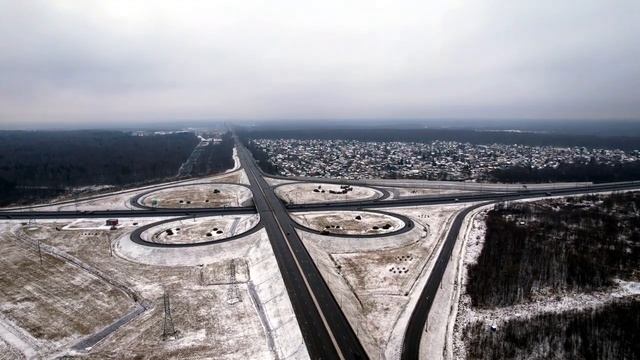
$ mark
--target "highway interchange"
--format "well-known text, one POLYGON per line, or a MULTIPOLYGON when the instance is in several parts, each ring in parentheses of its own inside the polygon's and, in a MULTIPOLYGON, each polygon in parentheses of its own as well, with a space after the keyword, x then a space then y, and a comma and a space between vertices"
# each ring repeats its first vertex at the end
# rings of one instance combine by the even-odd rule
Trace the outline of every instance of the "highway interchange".
MULTIPOLYGON (((131 198, 132 209, 128 210, 66 211, 43 211, 36 207, 1 211, 0 219, 58 219, 120 217, 171 217, 170 221, 182 218, 235 214, 260 214, 260 223, 251 232, 262 229, 266 230, 310 357, 314 359, 362 359, 369 358, 353 329, 296 231, 300 226, 291 219, 290 212, 340 210, 357 210, 438 204, 469 203, 468 207, 456 215, 448 232, 437 259, 410 317, 402 344, 401 359, 418 359, 421 339, 427 318, 465 217, 477 207, 496 202, 550 196, 564 196, 597 192, 606 192, 640 188, 640 184, 636 182, 576 186, 551 189, 524 189, 501 192, 474 192, 456 195, 421 196, 391 199, 385 190, 378 188, 384 195, 378 199, 327 203, 285 205, 276 195, 250 153, 236 137, 236 148, 241 165, 248 177, 254 206, 248 207, 201 208, 150 208, 141 205, 138 199, 149 192, 139 194, 131 198)), ((197 244, 150 244, 140 238, 140 234, 148 228, 160 224, 157 222, 137 229, 130 237, 135 242, 152 246, 179 247, 208 245, 205 241, 197 244)), ((179 181, 167 186, 153 188, 158 189, 181 186, 179 181)), ((410 219, 402 217, 408 228, 413 225, 410 219)), ((239 235, 216 241, 234 241, 239 235)), ((296 181, 314 181, 314 179, 296 179, 296 181)), ((100 199, 100 195, 89 199, 100 199)))

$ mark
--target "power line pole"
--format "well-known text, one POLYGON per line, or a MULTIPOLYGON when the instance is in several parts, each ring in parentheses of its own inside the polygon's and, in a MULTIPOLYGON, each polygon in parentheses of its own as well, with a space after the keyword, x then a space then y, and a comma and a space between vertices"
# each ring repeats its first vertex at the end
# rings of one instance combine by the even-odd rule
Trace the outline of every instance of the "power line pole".
POLYGON ((238 285, 236 281, 236 265, 234 259, 232 259, 228 267, 228 271, 230 276, 230 287, 228 288, 227 299, 227 303, 232 305, 242 301, 242 298, 240 296, 239 289, 238 285))
POLYGON ((111 242, 111 238, 110 233, 105 234, 107 235, 107 242, 109 249, 111 258, 112 256, 113 258, 113 249, 111 245, 112 245, 111 242))
POLYGON ((167 291, 165 291, 163 296, 164 306, 164 317, 163 336, 163 340, 166 340, 175 336, 176 334, 171 314, 170 302, 169 295, 167 291))
POLYGON ((37 245, 39 257, 40 264, 42 267, 43 263, 42 252, 41 253, 40 239, 37 239, 37 245))

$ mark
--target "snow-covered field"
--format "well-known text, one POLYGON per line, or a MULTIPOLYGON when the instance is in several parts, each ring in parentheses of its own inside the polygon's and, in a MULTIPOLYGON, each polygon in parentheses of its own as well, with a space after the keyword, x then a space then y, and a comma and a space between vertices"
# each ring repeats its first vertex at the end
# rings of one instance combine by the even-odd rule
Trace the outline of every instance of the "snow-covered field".
MULTIPOLYGON (((0 226, 0 269, 0 335, 4 340, 4 346, 12 349, 7 353, 21 351, 27 355, 50 356, 61 348, 70 346, 83 337, 91 334, 108 325, 127 313, 135 304, 134 300, 119 288, 63 258, 49 252, 43 243, 38 247, 38 241, 45 242, 49 235, 42 232, 39 225, 24 225, 14 222, 2 222, 0 226)), ((68 232, 53 230, 61 234, 68 232)))
POLYGON ((252 194, 250 189, 244 186, 228 184, 213 184, 198 184, 162 189, 146 194, 139 199, 139 203, 148 207, 167 208, 198 208, 249 206, 251 203, 252 194))
POLYGON ((342 192, 341 185, 337 184, 319 183, 293 183, 276 187, 275 190, 276 195, 289 204, 304 204, 324 202, 336 202, 373 199, 381 197, 382 193, 380 191, 367 187, 357 186, 353 186, 351 191, 346 192, 345 194, 339 193, 331 193, 331 191, 336 192, 342 192))
POLYGON ((292 219, 301 225, 311 229, 329 234, 358 235, 380 235, 397 231, 404 227, 404 222, 398 218, 384 214, 372 212, 360 211, 325 211, 321 212, 298 212, 291 215, 292 219))
POLYGON ((388 191, 391 195, 388 200, 408 197, 427 196, 448 195, 457 194, 467 194, 472 191, 458 190, 460 189, 443 188, 435 187, 431 188, 421 187, 380 187, 383 189, 388 191))
POLYGON ((3 355, 21 353, 39 358, 72 355, 90 358, 181 358, 204 359, 210 358, 243 359, 308 358, 305 347, 268 239, 264 229, 234 241, 185 249, 163 249, 159 252, 137 252, 138 258, 123 257, 124 243, 134 228, 163 219, 159 218, 138 218, 122 223, 113 231, 101 227, 105 219, 75 221, 77 227, 71 226, 72 220, 44 220, 24 225, 14 220, 1 222, 2 278, 0 318, 0 350, 3 355), (69 350, 72 345, 124 315, 135 303, 131 296, 148 308, 87 351, 69 350), (163 298, 164 292, 168 294, 176 335, 163 341, 164 306, 163 298), (43 251, 53 250, 64 256, 61 260, 45 252, 43 266, 39 264, 37 244, 39 238, 43 251), (5 239, 12 229, 24 233, 29 242, 5 239), (81 265, 69 264, 69 258, 81 265))
POLYGON ((265 177, 266 182, 271 186, 276 186, 281 184, 285 184, 295 182, 295 180, 289 180, 277 178, 267 177, 265 177))
POLYGON ((247 215, 232 215, 222 216, 200 217, 192 219, 177 220, 172 222, 165 223, 151 228, 141 234, 141 238, 146 241, 158 243, 177 244, 184 244, 197 243, 209 241, 221 240, 241 234, 251 229, 257 225, 260 217, 256 214, 249 214, 247 215))
POLYGON ((298 231, 304 243, 369 355, 373 359, 384 358, 399 359, 401 342, 408 319, 435 259, 438 249, 447 232, 448 226, 455 214, 466 205, 428 206, 383 209, 386 211, 407 216, 415 222, 416 226, 408 232, 394 236, 365 238, 341 238, 298 231))

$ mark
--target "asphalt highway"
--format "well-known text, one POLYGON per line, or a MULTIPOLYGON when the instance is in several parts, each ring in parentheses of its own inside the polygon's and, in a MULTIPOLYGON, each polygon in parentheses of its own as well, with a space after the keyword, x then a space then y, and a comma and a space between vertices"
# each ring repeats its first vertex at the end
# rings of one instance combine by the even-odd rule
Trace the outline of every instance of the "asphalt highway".
MULTIPOLYGON (((382 195, 376 198, 369 200, 372 201, 378 201, 385 200, 391 196, 389 191, 380 187, 375 186, 363 185, 354 185, 360 187, 372 189, 377 191, 381 193, 382 195)), ((278 188, 283 186, 299 184, 314 183, 311 181, 308 180, 304 181, 300 181, 284 183, 276 185, 271 188, 275 191, 278 188)), ((331 181, 318 181, 317 183, 327 184, 344 185, 345 183, 338 180, 333 180, 331 181)), ((264 177, 264 172, 260 169, 258 169, 261 173, 264 177)))
POLYGON ((402 234, 411 230, 414 224, 412 220, 406 216, 399 214, 387 212, 376 210, 367 210, 367 212, 384 214, 401 220, 403 223, 403 227, 393 232, 379 234, 375 233, 371 234, 346 234, 334 233, 328 232, 328 233, 304 226, 292 220, 294 227, 298 228, 304 231, 321 235, 328 235, 333 237, 346 238, 378 238, 383 237, 396 236, 402 234))
POLYGON ((482 203, 467 208, 461 212, 455 217, 435 264, 430 274, 426 284, 421 293, 418 301, 409 320, 405 333, 402 346, 401 359, 406 360, 419 358, 420 343, 429 313, 443 276, 456 243, 464 219, 470 212, 479 207, 488 203, 482 203))
MULTIPOLYGON (((18 207, 14 207, 3 209, 9 211, 27 211, 45 207, 60 205, 72 204, 76 202, 95 200, 103 198, 110 197, 116 194, 134 193, 138 191, 148 189, 157 190, 159 185, 149 185, 143 187, 106 193, 106 194, 95 195, 87 197, 83 197, 78 199, 68 200, 46 204, 35 205, 18 207)), ((173 185, 177 185, 188 182, 191 182, 198 179, 203 179, 209 176, 202 176, 200 177, 195 177, 186 179, 167 182, 162 184, 162 186, 173 185)), ((239 171, 239 168, 224 174, 228 175, 238 171, 239 171)))
POLYGON ((368 357, 340 307, 296 232, 292 221, 282 203, 262 176, 248 150, 237 141, 238 155, 249 178, 254 196, 254 203, 269 237, 274 252, 310 357, 314 359, 364 359, 368 357))
POLYGON ((186 185, 179 184, 154 188, 145 192, 141 192, 129 199, 129 204, 135 208, 151 210, 155 209, 176 210, 183 210, 184 207, 177 208, 159 207, 148 206, 141 203, 140 199, 145 196, 158 191, 172 188, 176 188, 184 186, 205 185, 212 186, 219 185, 230 185, 239 186, 243 187, 250 188, 249 186, 242 184, 219 182, 215 183, 207 182, 196 182, 194 183, 190 183, 186 185))
POLYGON ((540 190, 522 191, 506 193, 485 193, 463 194, 458 195, 452 194, 434 196, 412 197, 382 201, 371 200, 359 201, 352 201, 341 203, 327 203, 305 204, 288 205, 287 209, 293 211, 315 211, 338 210, 349 210, 365 208, 380 208, 455 203, 463 203, 485 201, 511 201, 520 199, 535 198, 551 196, 561 196, 576 195, 592 193, 617 191, 633 189, 640 189, 640 182, 626 182, 622 183, 617 183, 599 184, 569 188, 563 188, 552 190, 540 190))
MULTIPOLYGON (((256 232, 262 228, 258 223, 252 228, 239 234, 231 236, 226 238, 215 240, 195 242, 193 243, 161 243, 144 240, 141 235, 146 231, 154 227, 168 223, 184 220, 189 220, 195 217, 190 217, 172 218, 152 223, 140 227, 133 231, 130 236, 130 239, 135 243, 146 246, 164 248, 184 248, 209 245, 217 243, 221 243, 230 241, 244 237, 256 232)), ((196 217, 209 216, 207 215, 197 215, 196 217)))
POLYGON ((6 211, 0 212, 0 219, 58 219, 81 218, 96 218, 119 217, 123 218, 148 217, 164 217, 187 216, 197 215, 198 216, 209 216, 235 214, 249 214, 257 212, 253 207, 225 207, 223 208, 171 209, 135 210, 112 210, 106 211, 104 210, 94 211, 6 211))
MULTIPOLYGON (((289 215, 289 211, 357 210, 438 204, 465 203, 478 203, 467 208, 457 215, 453 222, 431 273, 409 320, 402 346, 401 359, 418 359, 420 343, 427 318, 459 234, 465 215, 486 203, 553 196, 563 196, 640 189, 640 182, 629 182, 586 185, 553 189, 523 190, 502 193, 490 192, 422 196, 385 200, 389 195, 385 189, 380 199, 332 203, 285 205, 275 194, 272 187, 267 183, 249 151, 236 140, 238 155, 249 179, 255 207, 196 208, 95 211, 38 211, 37 208, 0 211, 0 219, 53 219, 131 217, 191 217, 259 213, 275 255, 309 354, 314 359, 350 359, 369 358, 332 293, 295 230, 296 225, 289 215)), ((144 243, 140 237, 141 227, 132 238, 144 243)), ((144 193, 132 199, 135 204, 144 193)), ((260 230, 260 224, 250 231, 260 230)), ((101 195, 93 198, 107 197, 111 195, 101 195)), ((148 192, 155 191, 160 188, 151 188, 148 192)), ((168 187, 177 186, 178 181, 168 187)))

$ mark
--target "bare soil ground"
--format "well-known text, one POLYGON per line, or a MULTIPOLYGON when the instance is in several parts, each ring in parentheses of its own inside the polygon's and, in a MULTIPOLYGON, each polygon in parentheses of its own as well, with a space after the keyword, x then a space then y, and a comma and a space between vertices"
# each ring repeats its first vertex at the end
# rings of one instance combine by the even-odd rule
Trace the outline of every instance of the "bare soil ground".
POLYGON ((330 212, 319 212, 297 213, 292 214, 292 218, 299 224, 314 230, 331 234, 362 235, 375 235, 390 233, 398 230, 404 227, 404 222, 396 217, 383 214, 371 212, 341 211, 334 211, 330 212))

